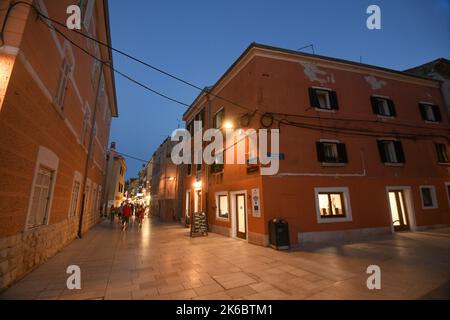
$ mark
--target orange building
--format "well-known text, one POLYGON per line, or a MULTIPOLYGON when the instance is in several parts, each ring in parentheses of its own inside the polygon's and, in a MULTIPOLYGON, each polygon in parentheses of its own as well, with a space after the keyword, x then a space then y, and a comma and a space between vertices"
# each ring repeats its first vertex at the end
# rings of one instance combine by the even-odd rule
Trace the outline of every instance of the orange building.
MULTIPOLYGON (((34 9, 22 2, 0 1, 0 19, 5 28, 1 30, 0 65, 0 177, 0 289, 4 288, 53 255, 76 237, 80 227, 80 210, 84 207, 81 232, 85 232, 99 221, 101 201, 106 163, 106 154, 111 118, 117 116, 114 78, 108 67, 104 68, 100 77, 100 62, 83 52, 62 36, 56 30, 70 36, 78 45, 92 53, 100 60, 111 61, 112 55, 109 50, 50 21, 40 18, 34 9), (83 192, 86 197, 82 205, 83 192)), ((107 1, 81 0, 82 31, 105 43, 110 43, 107 1)), ((67 18, 66 8, 74 2, 69 0, 53 1, 35 0, 32 5, 44 15, 64 24, 67 18)))
POLYGON ((212 88, 206 88, 196 99, 183 116, 190 130, 193 120, 203 120, 205 128, 222 128, 225 121, 241 130, 266 128, 280 130, 280 152, 275 156, 279 161, 279 172, 274 175, 260 175, 260 165, 238 164, 212 165, 184 165, 183 182, 183 218, 197 211, 206 211, 211 231, 263 245, 269 242, 268 222, 275 217, 285 219, 289 224, 290 243, 342 240, 405 230, 414 231, 429 227, 450 224, 450 159, 447 153, 450 127, 438 81, 389 69, 252 43, 212 88))

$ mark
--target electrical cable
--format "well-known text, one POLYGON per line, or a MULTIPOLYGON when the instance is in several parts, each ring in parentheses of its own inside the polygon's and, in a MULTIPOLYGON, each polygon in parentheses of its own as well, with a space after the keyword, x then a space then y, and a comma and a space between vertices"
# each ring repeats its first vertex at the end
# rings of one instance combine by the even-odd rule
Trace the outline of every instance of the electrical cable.
MULTIPOLYGON (((264 116, 265 113, 244 106, 228 99, 220 96, 167 72, 135 57, 98 40, 77 30, 71 30, 88 39, 106 47, 110 50, 118 53, 126 57, 165 75, 201 91, 211 95, 229 103, 244 109, 264 116)), ((275 119, 279 124, 283 124, 295 127, 299 127, 314 130, 326 131, 336 133, 339 129, 343 133, 349 134, 353 133, 367 135, 371 133, 377 136, 386 134, 398 136, 404 135, 410 138, 429 137, 444 137, 441 135, 422 135, 415 134, 394 132, 392 133, 363 129, 347 128, 311 125, 299 122, 291 121, 283 119, 275 119)), ((391 124, 374 120, 337 118, 323 118, 315 116, 298 115, 270 112, 274 114, 286 116, 301 117, 307 119, 317 119, 324 120, 347 121, 370 122, 399 126, 406 126, 414 128, 419 128, 430 129, 430 128, 400 123, 391 124)), ((181 105, 189 107, 190 105, 172 98, 153 89, 147 86, 127 75, 117 70, 109 64, 108 65, 113 71, 142 87, 164 98, 181 105)), ((9 6, 11 7, 20 4, 25 4, 30 6, 35 10, 41 21, 50 27, 48 23, 45 23, 42 19, 50 21, 66 28, 66 25, 41 13, 38 9, 31 4, 23 1, 19 1, 9 6)), ((67 37, 63 32, 53 26, 50 26, 71 43, 98 61, 102 61, 67 37)), ((3 40, 3 33, 10 10, 8 12, 2 27, 0 38, 3 40)), ((435 128, 437 129, 449 131, 447 129, 435 128)), ((448 140, 447 135, 445 138, 448 140)))

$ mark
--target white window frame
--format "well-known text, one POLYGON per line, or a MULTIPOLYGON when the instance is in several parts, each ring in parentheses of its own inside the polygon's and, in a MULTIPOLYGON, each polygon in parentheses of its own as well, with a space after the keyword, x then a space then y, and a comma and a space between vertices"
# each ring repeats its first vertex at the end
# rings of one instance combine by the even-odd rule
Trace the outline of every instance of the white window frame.
POLYGON ((56 93, 54 98, 54 102, 60 109, 62 112, 64 109, 64 104, 69 81, 70 77, 70 75, 72 72, 72 66, 70 62, 65 58, 64 58, 62 62, 60 67, 56 93))
POLYGON ((445 187, 448 203, 449 209, 450 207, 450 192, 449 188, 450 186, 450 182, 445 182, 445 187))
POLYGON ((231 212, 230 207, 230 197, 228 192, 226 191, 222 191, 220 192, 216 192, 215 195, 216 214, 216 220, 227 221, 229 221, 231 212), (228 207, 228 216, 227 218, 219 216, 219 196, 225 196, 227 197, 228 207))
POLYGON ((352 214, 350 196, 348 187, 315 187, 314 192, 316 208, 316 213, 317 223, 327 223, 344 222, 348 222, 352 221, 352 214), (320 212, 319 193, 342 193, 344 200, 345 211, 346 217, 331 217, 323 218, 320 212))
POLYGON ((437 199, 436 190, 435 186, 431 185, 420 185, 419 188, 422 209, 426 210, 429 209, 437 209, 438 207, 438 203, 437 199), (424 204, 424 200, 422 192, 422 189, 430 189, 431 191, 431 196, 433 204, 432 206, 425 206, 424 204))
POLYGON ((82 176, 80 172, 76 171, 75 170, 72 185, 71 196, 69 205, 68 216, 70 218, 76 217, 79 209, 80 199, 80 195, 82 195, 82 188, 81 190, 82 184, 82 176), (73 193, 75 185, 75 183, 79 183, 79 189, 78 191, 77 198, 78 199, 73 199, 74 194, 73 193), (75 207, 75 211, 74 213, 72 212, 73 204, 74 200, 76 201, 75 207))
POLYGON ((24 227, 24 231, 31 230, 45 226, 49 224, 51 213, 52 206, 53 202, 54 190, 56 183, 57 176, 59 164, 59 158, 54 152, 47 148, 41 145, 38 150, 34 173, 29 199, 26 222, 24 227), (52 171, 53 171, 51 185, 49 189, 49 195, 48 206, 46 212, 46 224, 34 227, 29 227, 29 221, 31 217, 31 212, 34 192, 40 167, 44 167, 52 171))

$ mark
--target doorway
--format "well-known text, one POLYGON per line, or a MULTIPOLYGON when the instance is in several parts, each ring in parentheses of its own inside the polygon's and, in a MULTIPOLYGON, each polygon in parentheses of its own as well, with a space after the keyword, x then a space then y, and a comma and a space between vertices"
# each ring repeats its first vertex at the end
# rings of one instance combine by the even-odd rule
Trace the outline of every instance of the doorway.
POLYGON ((185 209, 185 219, 187 225, 190 220, 191 204, 191 192, 189 189, 187 192, 186 190, 185 209))
POLYGON ((395 232, 406 231, 410 231, 410 225, 408 207, 407 202, 407 198, 404 190, 399 189, 397 190, 388 190, 388 195, 392 227, 395 232))
POLYGON ((235 197, 236 198, 235 203, 236 209, 235 207, 236 219, 236 236, 239 238, 243 239, 247 239, 247 229, 246 227, 247 223, 246 218, 247 220, 246 213, 246 198, 245 194, 236 194, 235 197))
POLYGON ((194 212, 197 213, 202 211, 202 190, 200 189, 195 189, 194 192, 194 212))

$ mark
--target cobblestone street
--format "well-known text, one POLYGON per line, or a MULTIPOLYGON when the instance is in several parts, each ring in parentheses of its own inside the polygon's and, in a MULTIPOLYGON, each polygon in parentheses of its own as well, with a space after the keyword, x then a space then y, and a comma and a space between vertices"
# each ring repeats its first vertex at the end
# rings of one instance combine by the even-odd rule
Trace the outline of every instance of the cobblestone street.
POLYGON ((160 224, 147 219, 141 231, 133 224, 127 232, 121 231, 116 223, 112 226, 109 221, 103 221, 80 240, 76 240, 52 258, 2 294, 0 299, 396 299, 449 298, 450 260, 450 229, 443 229, 417 233, 403 233, 364 243, 342 244, 331 246, 307 246, 295 251, 283 252, 210 233, 208 237, 190 238, 188 230, 176 224, 160 224), (382 290, 368 290, 366 286, 366 267, 373 264, 380 265, 382 274, 382 290), (67 290, 66 285, 68 265, 78 265, 81 269, 81 290, 67 290))

